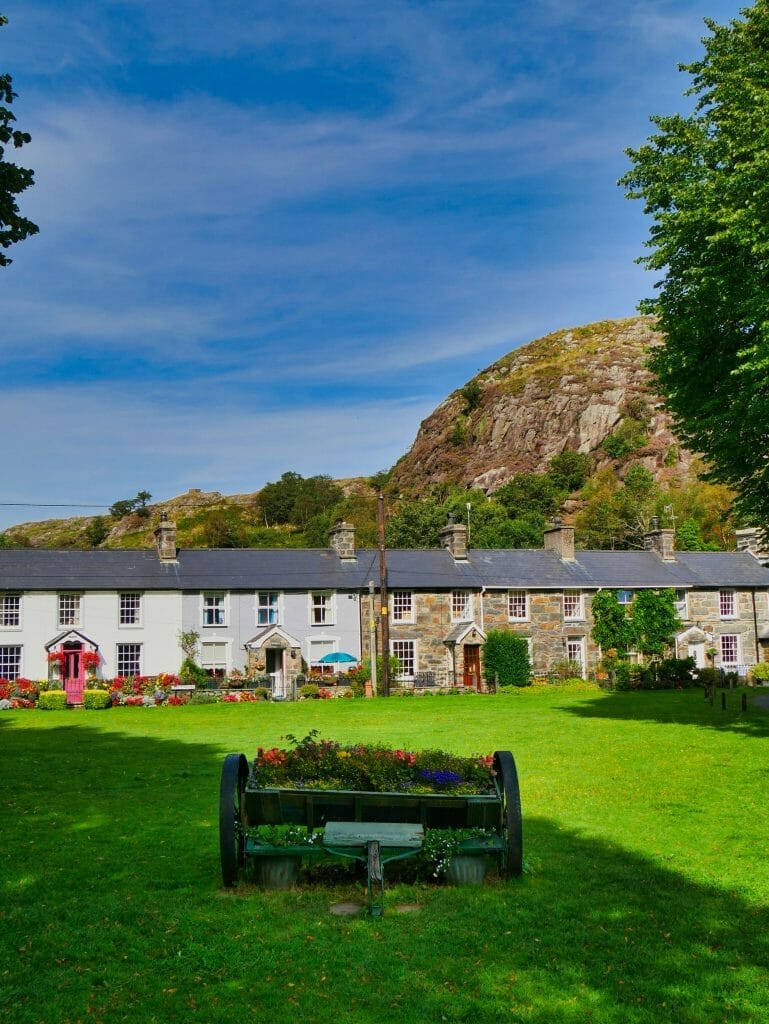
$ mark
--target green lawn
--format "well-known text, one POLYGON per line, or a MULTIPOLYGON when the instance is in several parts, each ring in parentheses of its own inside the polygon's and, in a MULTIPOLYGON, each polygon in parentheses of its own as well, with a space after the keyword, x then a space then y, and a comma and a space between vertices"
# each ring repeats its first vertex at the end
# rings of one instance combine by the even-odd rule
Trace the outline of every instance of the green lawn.
POLYGON ((751 705, 744 714, 734 693, 725 712, 704 702, 701 691, 614 694, 529 690, 503 696, 313 702, 77 712, 8 712, 0 716, 2 861, 0 911, 0 1019, 14 1024, 96 1022, 316 1022, 342 1024, 562 1022, 763 1022, 769 1021, 769 828, 766 821, 769 714, 751 705), (279 743, 286 733, 302 735, 311 729, 343 741, 378 740, 405 747, 442 747, 467 754, 511 748, 519 765, 528 873, 507 885, 492 879, 480 890, 398 884, 388 887, 388 913, 379 920, 334 917, 327 908, 336 901, 364 897, 360 881, 342 878, 284 893, 265 893, 248 884, 226 892, 219 885, 217 806, 222 755, 279 743), (419 903, 417 913, 395 914, 395 903, 419 903))

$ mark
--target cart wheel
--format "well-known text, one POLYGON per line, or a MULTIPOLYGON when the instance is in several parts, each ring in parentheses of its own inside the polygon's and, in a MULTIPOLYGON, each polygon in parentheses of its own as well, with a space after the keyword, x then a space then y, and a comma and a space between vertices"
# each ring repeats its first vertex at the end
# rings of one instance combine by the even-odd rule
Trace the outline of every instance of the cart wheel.
POLYGON ((499 778, 503 801, 502 816, 502 829, 503 851, 500 857, 500 873, 504 878, 517 877, 522 873, 523 857, 522 814, 518 778, 513 755, 508 751, 496 751, 493 756, 493 766, 499 778))
POLYGON ((248 763, 243 753, 226 755, 221 777, 220 792, 219 819, 220 835, 220 854, 223 884, 228 887, 234 884, 245 861, 245 838, 243 827, 247 825, 242 799, 248 777, 248 763))

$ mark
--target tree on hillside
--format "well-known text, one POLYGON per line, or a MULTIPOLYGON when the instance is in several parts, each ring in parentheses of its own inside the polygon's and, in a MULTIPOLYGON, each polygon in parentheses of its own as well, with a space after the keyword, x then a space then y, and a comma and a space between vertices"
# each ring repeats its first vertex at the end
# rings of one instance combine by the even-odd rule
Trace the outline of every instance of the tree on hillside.
POLYGON ((769 71, 769 0, 759 0, 724 27, 709 20, 703 58, 683 67, 693 77, 689 93, 698 101, 690 116, 652 117, 657 130, 640 149, 627 151, 634 167, 620 180, 630 198, 641 198, 652 221, 648 243, 651 252, 640 261, 662 275, 656 297, 643 303, 643 310, 657 315, 668 343, 653 352, 650 362, 677 422, 679 433, 691 449, 705 453, 714 477, 736 487, 739 507, 754 521, 769 526, 769 433, 769 71))
POLYGON ((134 513, 144 518, 148 518, 149 512, 147 506, 147 502, 151 499, 152 495, 148 491, 144 490, 137 493, 135 498, 117 501, 110 506, 110 515, 116 518, 121 518, 134 513))
MULTIPOLYGON (((12 90, 12 77, 7 74, 0 74, 0 248, 7 249, 11 245, 38 232, 38 227, 30 220, 20 215, 16 197, 33 184, 34 178, 33 171, 19 166, 4 159, 4 148, 11 143, 16 149, 31 141, 30 135, 13 127, 16 118, 9 108, 17 94, 12 90)), ((13 261, 0 251, 0 266, 7 266, 13 261)), ((7 18, 0 14, 0 28, 7 23, 7 18)))
POLYGON ((264 518, 265 525, 290 524, 303 529, 316 516, 327 511, 344 500, 344 491, 328 475, 318 475, 305 479, 299 473, 288 471, 283 473, 279 481, 267 483, 259 493, 258 502, 264 518))

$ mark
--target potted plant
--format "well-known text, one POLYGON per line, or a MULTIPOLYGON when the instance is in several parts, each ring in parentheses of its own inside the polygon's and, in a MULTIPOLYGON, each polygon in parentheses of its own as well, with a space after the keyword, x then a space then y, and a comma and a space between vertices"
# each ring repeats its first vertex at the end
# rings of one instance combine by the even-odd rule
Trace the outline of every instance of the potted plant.
POLYGON ((263 825, 256 828, 255 840, 258 845, 274 849, 276 853, 266 853, 262 851, 257 859, 257 871, 258 881, 266 888, 279 890, 291 888, 297 881, 302 859, 302 848, 309 847, 318 841, 317 833, 297 825, 263 825))
POLYGON ((444 877, 450 885, 482 885, 488 868, 489 855, 493 854, 493 845, 494 835, 490 830, 474 827, 451 829, 428 829, 425 834, 422 851, 423 858, 431 865, 433 877, 439 878, 444 877), (478 847, 489 846, 489 854, 485 855, 478 847))

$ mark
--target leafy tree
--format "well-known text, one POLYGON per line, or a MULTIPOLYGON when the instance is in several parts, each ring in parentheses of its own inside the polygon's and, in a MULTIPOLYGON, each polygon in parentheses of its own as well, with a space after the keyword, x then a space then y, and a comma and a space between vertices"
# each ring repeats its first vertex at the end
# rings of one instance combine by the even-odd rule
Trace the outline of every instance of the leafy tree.
POLYGON ((547 474, 531 473, 517 473, 505 485, 494 492, 494 499, 505 507, 510 517, 515 519, 535 511, 546 517, 555 513, 560 507, 569 492, 559 486, 556 479, 547 474))
POLYGON ((548 465, 547 475, 558 490, 572 493, 581 489, 589 478, 592 470, 592 460, 589 454, 569 450, 565 450, 551 459, 548 465))
POLYGON ((406 502, 399 507, 397 512, 388 518, 386 525, 386 541, 388 546, 404 548, 432 548, 438 546, 440 530, 446 525, 447 518, 444 506, 434 500, 426 499, 422 501, 406 502))
POLYGON ((664 589, 659 591, 641 590, 635 594, 632 605, 632 614, 635 630, 635 640, 638 650, 645 655, 662 655, 670 644, 674 634, 681 625, 675 606, 676 596, 674 589, 664 589))
POLYGON ((483 652, 484 677, 489 684, 497 680, 501 686, 513 685, 521 687, 531 685, 531 669, 528 652, 528 645, 525 638, 504 630, 489 630, 483 652))
POLYGON ((594 624, 592 631, 592 638, 602 649, 604 653, 609 650, 616 650, 621 657, 626 657, 629 650, 634 646, 636 637, 635 621, 627 613, 626 607, 619 603, 617 590, 601 590, 594 595, 592 601, 592 613, 594 624))
POLYGON ((678 424, 678 433, 691 449, 706 453, 714 477, 737 488, 739 507, 756 522, 769 523, 769 462, 766 458, 766 425, 769 414, 769 170, 769 0, 758 0, 724 27, 708 19, 703 58, 683 67, 693 81, 688 93, 697 99, 692 114, 651 118, 657 130, 641 148, 627 151, 633 166, 621 180, 629 197, 643 199, 652 221, 648 246, 652 251, 640 261, 662 275, 657 295, 641 307, 657 316, 667 343, 653 352, 650 362, 678 424))
POLYGON ((279 481, 266 484, 260 492, 258 500, 266 525, 289 524, 304 528, 313 517, 328 510, 343 500, 345 492, 327 475, 318 475, 306 479, 296 472, 290 471, 283 473, 279 481))
POLYGON ((87 543, 92 547, 98 547, 106 538, 109 534, 110 528, 104 516, 96 516, 91 521, 86 528, 84 532, 84 536, 87 543))
POLYGON ((240 515, 237 510, 229 507, 213 509, 208 512, 203 522, 202 535, 203 545, 208 548, 236 548, 244 546, 243 531, 240 515))
POLYGON ((643 538, 650 528, 651 517, 658 513, 661 500, 661 492, 652 474, 641 465, 631 465, 626 474, 624 482, 620 483, 611 469, 597 475, 584 489, 583 494, 586 503, 577 518, 576 527, 580 541, 592 548, 607 549, 643 548, 643 538))
POLYGON ((146 491, 140 491, 135 498, 121 500, 114 503, 109 510, 111 515, 115 518, 121 518, 134 513, 146 518, 149 514, 147 507, 147 503, 152 497, 150 493, 146 491))
MULTIPOLYGON (((13 127, 16 118, 9 108, 17 94, 12 90, 12 77, 7 74, 0 74, 0 248, 7 249, 11 245, 38 232, 38 227, 30 220, 21 216, 15 197, 32 185, 34 180, 33 171, 19 166, 4 159, 4 148, 11 143, 16 150, 31 141, 30 135, 13 127)), ((0 266, 7 266, 13 261, 0 251, 0 266)), ((0 14, 0 28, 7 23, 7 18, 0 14)))

